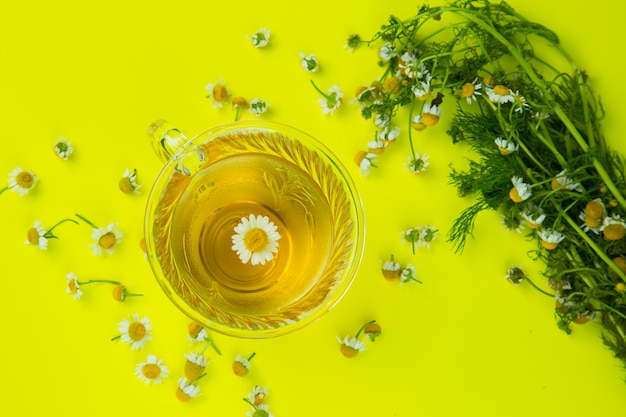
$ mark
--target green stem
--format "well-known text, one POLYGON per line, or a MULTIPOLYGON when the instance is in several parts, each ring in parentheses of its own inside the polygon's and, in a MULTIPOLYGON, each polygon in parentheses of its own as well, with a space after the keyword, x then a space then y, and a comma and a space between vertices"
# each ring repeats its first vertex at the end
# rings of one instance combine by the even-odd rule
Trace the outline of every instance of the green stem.
POLYGON ((7 186, 1 189, 0 190, 0 195, 11 188, 10 186, 7 186))
POLYGON ((65 219, 60 221, 50 228, 44 235, 44 237, 48 238, 55 237, 52 233, 54 229, 63 223, 68 221, 73 223, 78 224, 78 222, 72 219, 65 219))
POLYGON ((322 95, 326 100, 330 100, 331 98, 328 94, 324 92, 317 86, 313 80, 310 80, 310 82, 318 93, 322 95))
POLYGON ((555 294, 553 294, 549 293, 542 289, 537 286, 531 279, 526 276, 525 278, 535 289, 541 293, 553 298, 555 297, 555 294))
POLYGON ((376 320, 372 320, 366 323, 362 326, 361 327, 356 334, 355 339, 358 339, 361 333, 367 326, 376 322, 376 320))
POLYGON ((89 225, 93 228, 97 229, 99 227, 87 219, 83 216, 77 213, 75 215, 81 220, 88 224, 89 225))
POLYGON ((256 354, 256 352, 254 352, 246 359, 249 361, 253 359, 253 358, 256 354))
MULTIPOLYGON (((117 281, 109 280, 87 280, 89 281, 80 282, 82 281, 77 281, 78 284, 82 286, 82 285, 86 285, 94 283, 108 283, 116 285, 120 285, 121 283, 117 281)), ((126 295, 131 295, 127 293, 126 295)))
POLYGON ((112 338, 111 337, 111 341, 114 341, 121 338, 121 335, 118 335, 112 338))

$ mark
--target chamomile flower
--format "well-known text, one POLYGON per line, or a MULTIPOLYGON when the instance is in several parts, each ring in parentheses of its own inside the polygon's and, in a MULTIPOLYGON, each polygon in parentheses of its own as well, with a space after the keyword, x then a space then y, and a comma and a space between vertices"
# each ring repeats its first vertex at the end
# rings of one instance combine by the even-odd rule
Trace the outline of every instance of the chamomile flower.
POLYGON ((516 203, 520 203, 526 200, 532 196, 532 191, 529 185, 524 182, 523 178, 517 176, 513 176, 511 180, 513 184, 513 188, 509 192, 509 196, 512 201, 516 203))
POLYGON ((384 152, 386 145, 384 141, 380 140, 372 140, 374 141, 369 141, 367 145, 368 148, 368 152, 373 154, 380 155, 384 152))
POLYGON ((570 191, 583 192, 583 189, 580 183, 575 183, 571 178, 567 176, 567 170, 563 170, 551 181, 551 187, 554 191, 559 188, 563 188, 570 191))
POLYGON ((525 221, 528 227, 532 229, 536 229, 540 227, 544 220, 545 220, 546 216, 542 208, 538 208, 534 205, 530 204, 522 210, 520 215, 525 221))
POLYGON ((523 223, 514 213, 508 212, 500 214, 500 219, 503 226, 507 232, 514 231, 521 235, 523 228, 523 223))
POLYGON ((598 236, 601 232, 602 224, 604 219, 594 219, 587 215, 586 211, 581 211, 579 214, 579 219, 583 222, 580 227, 586 232, 592 232, 598 236))
POLYGON ((517 266, 512 266, 512 267, 508 269, 505 275, 505 279, 506 279, 513 284, 516 285, 520 284, 526 277, 526 275, 522 268, 517 266))
POLYGON ((268 394, 268 389, 267 387, 263 387, 255 386, 253 389, 247 396, 248 401, 255 406, 258 406, 263 403, 268 394))
POLYGON ((8 182, 9 186, 5 188, 0 191, 0 193, 8 189, 18 193, 21 197, 29 193, 37 183, 39 179, 33 171, 29 170, 25 170, 21 168, 17 167, 9 173, 8 182))
POLYGON ((258 98, 255 98, 250 101, 249 105, 248 112, 257 116, 259 116, 263 114, 267 111, 269 107, 269 103, 266 101, 262 99, 258 98))
POLYGON ((138 363, 134 371, 137 378, 143 381, 147 384, 153 383, 154 384, 161 384, 162 380, 169 377, 169 370, 167 366, 163 365, 163 360, 158 358, 154 355, 148 355, 146 361, 138 363))
POLYGON ((63 137, 59 137, 55 142, 53 148, 57 156, 62 159, 66 160, 70 157, 74 150, 69 139, 63 137))
POLYGON ((619 215, 614 214, 613 216, 609 217, 610 216, 605 217, 602 224, 601 229, 604 239, 610 241, 614 241, 622 239, 626 234, 626 223, 621 219, 619 215))
POLYGON ((191 321, 188 326, 188 340, 191 342, 199 343, 209 339, 208 333, 205 327, 195 321, 191 321))
POLYGON ((178 380, 178 386, 176 392, 176 398, 182 402, 187 402, 196 397, 200 395, 200 387, 193 382, 184 377, 180 377, 178 380))
POLYGON ((604 204, 600 198, 597 198, 587 203, 585 210, 580 213, 579 217, 584 223, 582 227, 586 232, 591 231, 597 234, 600 233, 604 218, 606 217, 606 209, 604 204))
POLYGON ((373 321, 368 324, 364 327, 363 332, 364 336, 370 340, 370 341, 374 342, 377 337, 378 337, 382 334, 382 330, 381 326, 377 323, 373 321))
POLYGON ((346 37, 346 41, 344 47, 344 48, 349 50, 350 52, 354 52, 355 49, 360 45, 361 41, 361 39, 359 35, 355 33, 352 33, 346 37))
POLYGON ((255 48, 261 48, 267 46, 270 38, 271 33, 268 29, 264 28, 260 28, 255 32, 251 35, 248 35, 247 37, 255 48))
POLYGON ((548 228, 546 229, 542 229, 537 232, 541 240, 541 243, 544 248, 548 250, 553 250, 557 247, 560 242, 564 240, 565 236, 561 233, 559 231, 548 228))
POLYGON ((95 242, 90 245, 91 248, 95 256, 101 256, 105 253, 110 254, 114 254, 115 246, 120 243, 123 236, 123 231, 119 230, 117 224, 111 223, 105 228, 94 227, 91 236, 95 242))
POLYGON ((385 113, 377 113, 374 118, 374 123, 377 127, 382 129, 387 127, 389 124, 391 120, 391 116, 389 114, 385 113))
POLYGON ((114 300, 119 302, 123 302, 129 297, 139 296, 143 296, 143 294, 132 293, 128 291, 127 287, 125 285, 121 284, 117 284, 113 287, 112 292, 112 296, 114 300))
POLYGON ((367 350, 366 347, 365 342, 359 340, 355 337, 345 336, 342 340, 339 336, 335 337, 340 344, 340 350, 343 356, 348 358, 352 358, 358 355, 358 353, 367 350))
POLYGON ((235 360, 232 365, 232 367, 234 374, 241 377, 245 376, 249 373, 250 367, 250 362, 255 355, 255 353, 251 353, 253 354, 247 358, 245 358, 241 355, 237 355, 235 360))
POLYGON ((319 63, 317 58, 316 55, 312 54, 308 54, 300 53, 299 55, 301 59, 301 65, 304 70, 311 73, 316 72, 319 70, 319 63))
POLYGON ((387 146, 395 142, 401 132, 400 128, 396 126, 388 125, 382 131, 378 132, 378 138, 383 141, 384 145, 387 146))
POLYGON ((511 103, 515 101, 515 98, 512 91, 507 87, 500 84, 493 87, 486 87, 486 93, 489 100, 494 103, 504 104, 505 103, 511 103))
MULTIPOLYGON (((257 406, 253 406, 253 410, 251 411, 247 411, 246 414, 249 417, 273 417, 273 415, 269 410, 269 406, 266 404, 261 404, 257 406)), ((246 400, 248 399, 243 399, 246 400)))
POLYGON ((409 171, 415 174, 418 174, 425 171, 430 164, 428 155, 424 154, 420 155, 417 151, 414 156, 409 156, 408 159, 407 167, 409 171))
POLYGON ((123 175, 118 184, 119 188, 123 193, 128 194, 138 194, 142 193, 138 190, 141 188, 141 185, 137 183, 137 170, 135 169, 132 170, 126 169, 123 175))
POLYGON ((188 380, 193 381, 200 377, 204 372, 208 363, 207 358, 201 353, 191 351, 191 352, 184 354, 185 359, 184 372, 185 376, 188 380))
POLYGON ((514 111, 521 113, 525 110, 530 108, 529 104, 527 102, 526 98, 522 95, 521 95, 519 91, 516 91, 513 95, 515 104, 515 108, 514 111))
POLYGON ((417 57, 413 54, 409 52, 404 52, 398 60, 397 65, 398 70, 399 74, 408 78, 415 78, 416 76, 417 57))
POLYGON ((42 250, 47 250, 48 240, 46 236, 46 230, 42 227, 40 221, 35 221, 32 228, 27 231, 27 237, 24 244, 29 244, 37 247, 42 250))
POLYGON ((214 83, 210 83, 205 86, 205 88, 208 92, 206 97, 210 99, 212 103, 215 108, 222 108, 231 96, 230 90, 226 86, 223 80, 220 78, 214 83))
POLYGON ((477 100, 477 96, 483 95, 480 91, 482 87, 482 83, 477 83, 478 79, 479 78, 475 78, 473 82, 469 83, 465 83, 462 87, 460 93, 466 100, 468 104, 471 104, 477 100))
POLYGON ((317 99, 322 109, 322 114, 326 114, 333 115, 341 105, 342 103, 343 94, 340 89, 339 85, 334 85, 329 88, 327 94, 319 89, 311 79, 311 82, 315 88, 322 96, 322 98, 317 99))
POLYGON ((371 152, 359 151, 355 156, 354 160, 356 164, 359 168, 360 172, 363 176, 369 176, 372 167, 377 167, 377 155, 371 152))
POLYGON ((149 319, 145 317, 140 318, 138 313, 134 313, 129 319, 124 319, 118 323, 118 330, 121 334, 111 339, 114 340, 119 339, 123 342, 131 345, 131 350, 136 350, 143 349, 147 343, 152 339, 152 333, 151 335, 152 326, 149 319))
POLYGON ((394 260, 394 255, 392 254, 389 261, 384 262, 382 268, 382 274, 384 278, 391 281, 396 279, 400 277, 401 271, 402 269, 400 264, 394 260))
POLYGON ((83 293, 80 289, 80 284, 76 275, 72 271, 66 275, 66 293, 72 295, 74 300, 80 300, 83 293))
POLYGON ((431 92, 430 89, 430 82, 428 81, 417 81, 411 88, 412 91, 415 97, 419 100, 425 100, 429 97, 431 92))
POLYGON ((380 58, 384 61, 388 61, 397 56, 398 54, 394 46, 389 42, 385 42, 379 49, 379 54, 380 58))
POLYGON ((505 139, 501 137, 497 137, 494 141, 501 155, 506 156, 507 156, 518 150, 519 147, 520 146, 512 141, 505 139))
POLYGON ((412 117, 411 122, 411 126, 414 130, 418 131, 422 131, 427 128, 427 126, 424 122, 421 115, 416 115, 412 117))
POLYGON ((439 121, 442 111, 442 109, 438 104, 428 103, 424 105, 422 112, 422 122, 427 126, 431 127, 436 125, 439 121))
POLYGON ((408 264, 407 266, 402 269, 400 276, 400 283, 402 284, 406 284, 412 282, 416 282, 421 283, 421 282, 417 277, 416 267, 412 264, 408 264))
POLYGON ((241 261, 245 264, 250 261, 251 265, 263 265, 274 258, 274 254, 278 252, 278 241, 281 237, 277 226, 266 216, 250 214, 248 217, 243 217, 234 229, 235 233, 232 237, 232 250, 236 251, 241 261))

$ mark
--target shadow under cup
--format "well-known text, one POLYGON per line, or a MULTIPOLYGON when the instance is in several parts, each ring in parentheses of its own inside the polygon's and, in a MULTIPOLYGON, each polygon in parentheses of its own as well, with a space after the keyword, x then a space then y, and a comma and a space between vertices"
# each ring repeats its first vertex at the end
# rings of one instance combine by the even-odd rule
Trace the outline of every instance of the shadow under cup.
MULTIPOLYGON (((177 307, 195 321, 212 330, 233 336, 254 338, 278 336, 300 328, 317 319, 337 303, 350 286, 362 257, 364 238, 364 222, 361 202, 354 184, 345 169, 326 147, 307 134, 289 126, 263 121, 241 121, 218 126, 199 135, 189 141, 169 159, 156 181, 149 198, 146 217, 146 248, 153 271, 161 287, 177 307), (251 220, 263 219, 280 234, 270 260, 255 263, 239 256, 234 236, 242 232, 251 220)), ((160 132, 158 141, 165 146, 173 133, 166 129, 160 132)))

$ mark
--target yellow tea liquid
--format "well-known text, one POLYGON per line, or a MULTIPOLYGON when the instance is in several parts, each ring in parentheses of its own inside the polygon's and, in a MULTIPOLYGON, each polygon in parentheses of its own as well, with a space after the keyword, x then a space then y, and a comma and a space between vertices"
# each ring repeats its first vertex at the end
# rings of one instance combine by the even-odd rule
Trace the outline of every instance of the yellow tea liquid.
MULTIPOLYGON (((295 164, 275 156, 251 152, 234 154, 207 165, 193 175, 170 212, 170 240, 171 266, 178 272, 181 286, 193 296, 203 300, 217 309, 230 313, 251 315, 279 313, 280 309, 304 297, 320 277, 328 263, 333 240, 333 224, 328 203, 320 189, 305 172, 295 164), (262 265, 244 264, 232 248, 235 225, 250 214, 267 216, 279 229, 278 251, 272 260, 262 265)), ((172 192, 181 193, 174 187, 172 192)))

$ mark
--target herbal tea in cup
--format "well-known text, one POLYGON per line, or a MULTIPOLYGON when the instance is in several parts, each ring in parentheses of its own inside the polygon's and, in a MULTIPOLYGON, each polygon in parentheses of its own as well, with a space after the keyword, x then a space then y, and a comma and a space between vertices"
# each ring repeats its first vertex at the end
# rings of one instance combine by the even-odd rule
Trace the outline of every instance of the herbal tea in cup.
POLYGON ((272 337, 297 329, 317 319, 340 300, 355 276, 363 251, 364 229, 362 207, 354 184, 338 160, 318 141, 297 129, 271 122, 236 122, 218 126, 187 141, 183 134, 167 122, 159 121, 151 126, 150 131, 156 151, 167 161, 150 194, 145 225, 147 253, 157 280, 170 299, 189 317, 210 329, 239 337, 272 337))

